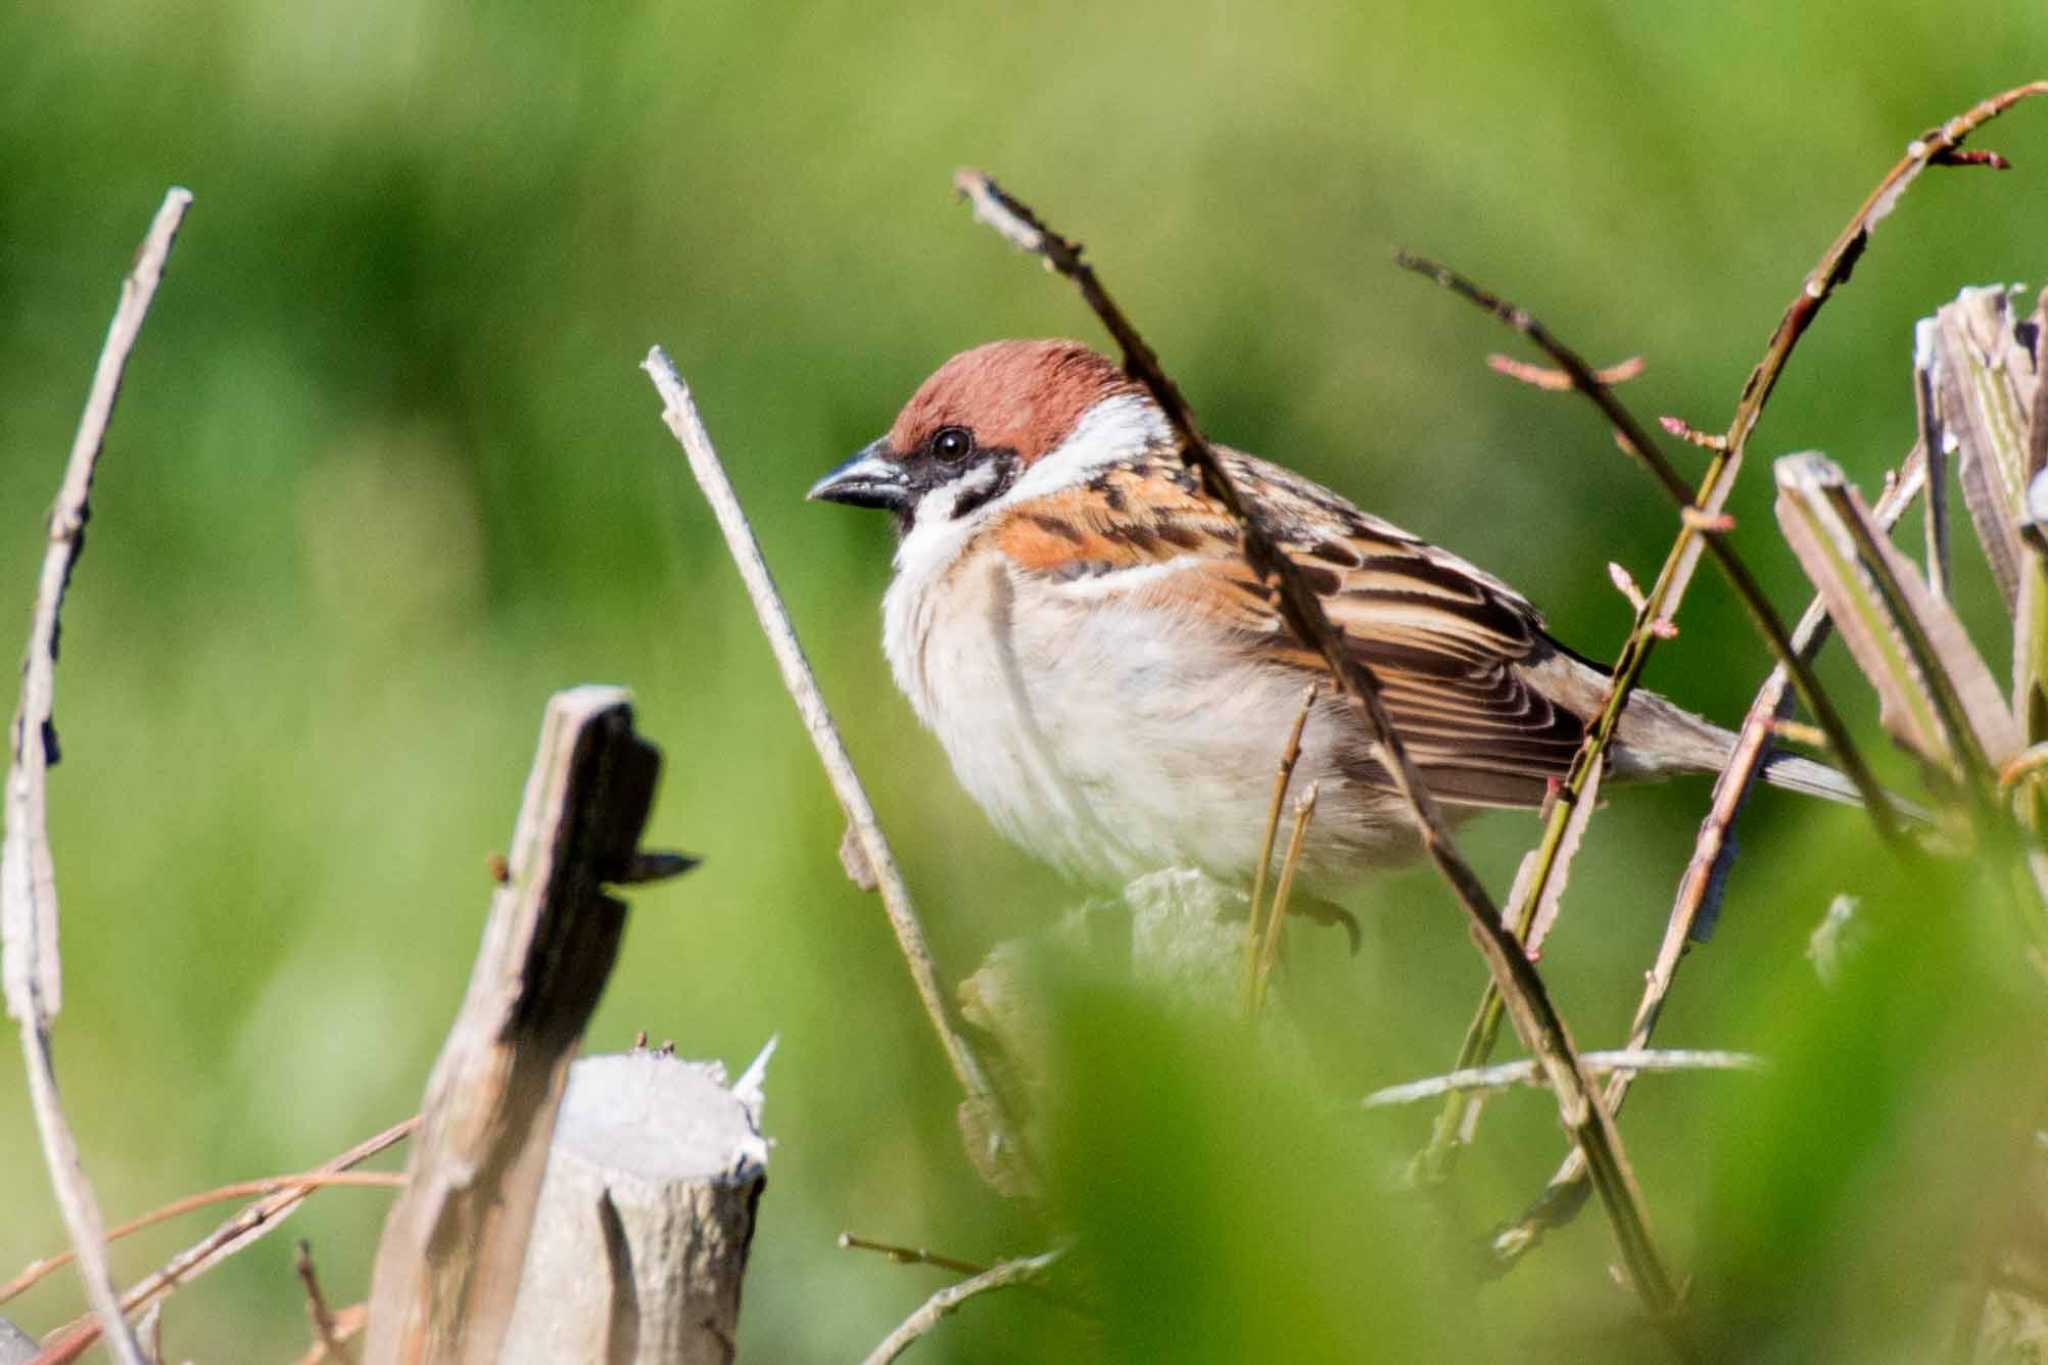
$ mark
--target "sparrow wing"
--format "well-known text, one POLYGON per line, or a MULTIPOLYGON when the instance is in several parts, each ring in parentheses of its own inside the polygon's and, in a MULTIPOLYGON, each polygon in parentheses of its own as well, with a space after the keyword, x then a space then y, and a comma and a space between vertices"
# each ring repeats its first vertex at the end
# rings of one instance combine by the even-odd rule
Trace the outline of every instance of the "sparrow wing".
MULTIPOLYGON (((1552 781, 1564 776, 1585 732, 1580 717, 1541 691, 1528 671, 1559 654, 1534 607, 1503 583, 1461 559, 1360 510, 1333 492, 1270 463, 1227 449, 1222 452, 1240 483, 1257 501, 1277 542, 1306 574, 1329 616, 1379 679, 1390 715, 1439 800, 1486 806, 1536 806, 1552 781)), ((1170 455, 1105 470, 1088 483, 1018 505, 990 528, 996 543, 1018 569, 1103 599, 1120 593, 1208 622, 1275 667, 1328 678, 1327 662, 1295 639, 1276 609, 1274 592, 1257 578, 1242 556, 1236 524, 1170 455)), ((1361 781, 1390 786, 1370 738, 1363 733, 1347 764, 1361 781)))

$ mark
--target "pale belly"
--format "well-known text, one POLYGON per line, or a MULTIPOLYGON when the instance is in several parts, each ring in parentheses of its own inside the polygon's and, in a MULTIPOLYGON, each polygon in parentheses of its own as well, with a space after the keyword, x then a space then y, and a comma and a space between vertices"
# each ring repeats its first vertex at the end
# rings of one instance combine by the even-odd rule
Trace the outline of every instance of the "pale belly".
MULTIPOLYGON (((1199 634, 1169 611, 1144 606, 1073 600, 997 569, 978 585, 954 585, 942 614, 909 602, 891 603, 890 653, 900 684, 944 747, 963 786, 1007 837, 1079 878, 1115 883, 1167 866, 1195 866, 1227 880, 1248 881, 1264 831, 1274 774, 1306 684, 1299 674, 1253 664, 1222 648, 1199 648, 1199 634), (1018 609, 1017 592, 1042 593, 1018 609)), ((1319 781, 1322 792, 1308 847, 1311 876, 1326 883, 1411 845, 1405 830, 1389 816, 1384 795, 1347 780, 1335 764, 1333 740, 1354 723, 1342 703, 1325 698, 1311 718, 1293 791, 1319 781)))

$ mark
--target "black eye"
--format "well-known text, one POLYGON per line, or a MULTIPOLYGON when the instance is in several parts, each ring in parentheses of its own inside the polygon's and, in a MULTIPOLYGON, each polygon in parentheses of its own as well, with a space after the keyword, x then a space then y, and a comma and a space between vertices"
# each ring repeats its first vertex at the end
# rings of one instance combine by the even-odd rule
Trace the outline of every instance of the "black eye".
POLYGON ((973 436, 965 427, 951 426, 940 429, 932 438, 931 449, 936 458, 949 462, 956 462, 967 456, 973 449, 973 436))

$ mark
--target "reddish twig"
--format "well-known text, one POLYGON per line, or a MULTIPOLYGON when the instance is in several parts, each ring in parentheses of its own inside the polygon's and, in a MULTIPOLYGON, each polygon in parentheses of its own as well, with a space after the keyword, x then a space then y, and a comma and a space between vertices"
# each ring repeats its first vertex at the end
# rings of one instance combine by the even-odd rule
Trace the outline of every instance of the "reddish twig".
MULTIPOLYGON (((1641 1050, 1649 1045, 1679 966, 1690 946, 1702 939, 1715 918, 1734 854, 1733 825, 1756 782, 1792 703, 1787 672, 1780 665, 1770 673, 1756 695, 1741 726, 1728 764, 1718 777, 1690 861, 1681 876, 1665 932, 1634 1015, 1626 1047, 1641 1050)), ((1567 1223, 1583 1205, 1586 1192, 1583 1165, 1575 1151, 1568 1154, 1542 1194, 1521 1217, 1491 1239, 1492 1256, 1503 1269, 1536 1246, 1544 1232, 1567 1223)), ((1895 525, 1921 487, 1927 467, 1917 446, 1902 465, 1899 477, 1889 481, 1872 514, 1883 527, 1895 525)), ((1830 621, 1818 596, 1808 606, 1792 636, 1797 649, 1811 659, 1830 633, 1830 621)), ((1605 1098, 1618 1113, 1634 1078, 1633 1072, 1617 1072, 1609 1078, 1605 1098)))
MULTIPOLYGON (((237 1182, 181 1198, 109 1229, 105 1237, 109 1244, 203 1207, 295 1189, 309 1190, 334 1187, 398 1189, 406 1179, 401 1173, 369 1172, 308 1172, 237 1182)), ((75 1253, 68 1249, 30 1263, 15 1278, 0 1286, 0 1304, 5 1304, 73 1260, 75 1253)))
POLYGON ((314 1337, 312 1355, 325 1365, 353 1365, 353 1360, 339 1335, 336 1317, 329 1308, 320 1286, 311 1255, 310 1243, 302 1238, 296 1245, 295 1269, 304 1290, 309 1321, 314 1337))
POLYGON ((1122 350, 1126 371, 1143 383, 1170 423, 1184 462, 1239 525, 1245 556, 1256 573, 1276 587, 1279 610, 1295 636, 1320 653, 1374 735, 1383 765, 1415 823, 1424 848, 1455 895, 1525 1046, 1541 1061, 1558 1103, 1561 1120, 1589 1161, 1637 1294, 1678 1351, 1685 1352, 1677 1290, 1651 1232, 1639 1187, 1617 1132, 1537 971, 1506 927, 1484 886, 1459 853, 1431 793, 1388 716, 1375 675, 1330 621, 1299 568, 1278 549, 1255 507, 1199 432, 1190 407, 1139 333, 1105 290, 1077 244, 1048 229, 1033 212, 977 171, 962 170, 954 184, 972 203, 976 217, 1071 280, 1122 350))
POLYGON ((143 1350, 120 1312, 104 1248, 102 1219, 59 1096, 49 1030, 62 1004, 57 895, 47 828, 47 769, 59 760, 53 716, 58 634, 65 593, 83 547, 92 483, 125 370, 192 195, 173 186, 155 216, 122 288, 52 512, 21 678, 19 703, 10 732, 11 756, 4 801, 5 846, 0 846, 0 943, 4 943, 4 990, 8 1012, 17 1021, 30 1097, 51 1185, 74 1250, 86 1296, 122 1365, 144 1365, 143 1350))
MULTIPOLYGON (((249 1205, 122 1295, 120 1303, 123 1313, 132 1313, 158 1302, 183 1285, 204 1274, 272 1232, 311 1192, 311 1186, 296 1184, 249 1205)), ((348 1170, 396 1145, 417 1130, 420 1120, 417 1114, 361 1142, 320 1166, 315 1173, 322 1175, 348 1170)), ((100 1337, 100 1323, 89 1317, 72 1322, 52 1335, 35 1365, 64 1365, 81 1357, 100 1337)))
MULTIPOLYGON (((1485 357, 1489 368, 1507 377, 1549 392, 1571 392, 1577 385, 1572 374, 1565 370, 1534 365, 1495 352, 1485 357)), ((1606 385, 1618 385, 1640 376, 1645 367, 1644 358, 1637 356, 1592 372, 1599 382, 1606 385)))

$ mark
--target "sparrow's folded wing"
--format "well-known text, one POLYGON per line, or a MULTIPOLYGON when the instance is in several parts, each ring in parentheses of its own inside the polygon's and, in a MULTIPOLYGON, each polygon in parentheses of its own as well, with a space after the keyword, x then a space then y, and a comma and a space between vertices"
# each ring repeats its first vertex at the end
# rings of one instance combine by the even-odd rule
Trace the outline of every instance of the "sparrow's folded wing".
MULTIPOLYGON (((1466 804, 1525 807, 1541 803, 1551 779, 1562 779, 1585 732, 1580 718, 1541 693, 1525 670, 1557 652, 1533 607, 1496 579, 1277 466, 1226 451, 1239 482, 1256 498, 1275 538, 1307 575, 1327 613, 1378 677, 1390 716, 1439 799, 1466 804)), ((1016 567, 1100 598, 1121 594, 1210 623, 1244 649, 1289 670, 1328 676, 1325 660, 1295 639, 1277 612, 1274 594, 1242 559, 1235 523, 1171 461, 1108 470, 1092 483, 1020 506, 992 530, 1016 567)), ((1360 780, 1388 784, 1369 738, 1361 732, 1353 766, 1360 780)))

